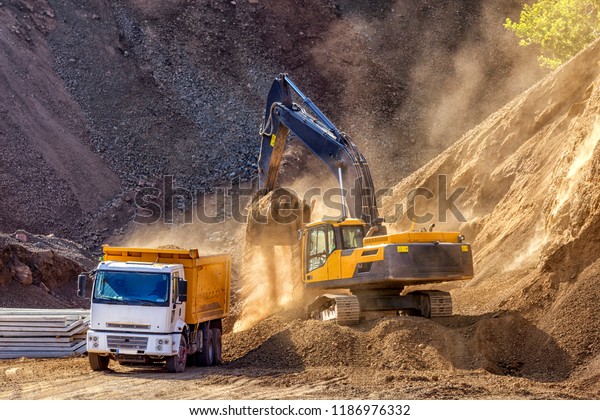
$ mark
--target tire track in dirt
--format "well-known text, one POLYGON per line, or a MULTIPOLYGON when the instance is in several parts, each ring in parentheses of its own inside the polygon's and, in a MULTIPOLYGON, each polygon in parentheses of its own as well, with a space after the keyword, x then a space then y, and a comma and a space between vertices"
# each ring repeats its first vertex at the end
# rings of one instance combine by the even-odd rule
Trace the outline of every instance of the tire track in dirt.
POLYGON ((185 399, 189 400, 232 399, 428 399, 460 398, 477 399, 501 398, 594 399, 599 396, 585 390, 576 382, 553 383, 491 374, 483 370, 458 370, 442 373, 438 370, 425 370, 417 372, 404 372, 398 369, 385 371, 364 367, 309 367, 301 370, 291 369, 258 369, 254 367, 239 368, 226 365, 212 368, 190 368, 183 374, 168 374, 161 369, 131 368, 117 365, 107 373, 92 372, 88 367, 86 357, 65 359, 0 361, 0 399, 55 399, 68 400, 87 399, 91 400, 104 399, 138 400, 149 399, 185 399), (16 374, 5 373, 16 368, 16 374))

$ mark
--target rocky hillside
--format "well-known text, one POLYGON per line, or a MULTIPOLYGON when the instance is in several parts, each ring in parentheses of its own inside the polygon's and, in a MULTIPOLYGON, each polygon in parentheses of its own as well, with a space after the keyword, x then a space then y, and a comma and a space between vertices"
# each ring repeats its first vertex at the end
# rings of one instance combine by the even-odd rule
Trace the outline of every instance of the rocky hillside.
POLYGON ((55 71, 55 58, 47 42, 47 37, 56 27, 55 11, 43 1, 33 2, 4 2, 0 9, 0 90, 2 97, 0 104, 0 137, 2 146, 0 150, 0 188, 2 192, 0 203, 0 232, 10 232, 22 228, 36 232, 50 233, 55 232, 76 234, 74 230, 82 214, 95 213, 119 191, 119 178, 90 147, 87 123, 78 103, 67 91, 63 81, 55 71))
POLYGON ((62 308, 66 307, 81 308, 89 308, 89 299, 83 299, 76 296, 76 281, 78 274, 92 269, 95 264, 89 253, 73 242, 58 238, 52 235, 35 235, 21 230, 12 235, 0 234, 0 307, 17 308, 62 308))
POLYGON ((306 93, 310 95, 339 126, 353 136, 370 161, 386 163, 373 166, 375 181, 382 186, 397 182, 540 76, 534 58, 517 48, 513 36, 500 27, 504 17, 517 15, 521 2, 507 0, 474 2, 459 0, 441 3, 428 0, 357 2, 337 0, 270 1, 197 1, 91 0, 87 1, 7 0, 0 7, 3 29, 0 33, 3 106, 0 131, 3 141, 0 176, 4 198, 0 206, 0 231, 11 232, 21 228, 40 233, 58 233, 93 247, 131 220, 135 190, 160 185, 163 175, 174 175, 177 185, 191 189, 207 189, 233 180, 253 177, 258 152, 256 139, 266 93, 273 77, 281 71, 289 72, 306 93))

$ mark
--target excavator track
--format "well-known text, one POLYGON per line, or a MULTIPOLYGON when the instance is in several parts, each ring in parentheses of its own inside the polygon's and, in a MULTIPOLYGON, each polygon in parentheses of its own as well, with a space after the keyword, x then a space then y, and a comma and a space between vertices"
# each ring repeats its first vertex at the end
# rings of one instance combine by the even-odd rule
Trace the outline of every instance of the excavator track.
POLYGON ((450 293, 446 292, 438 291, 428 291, 424 293, 429 296, 430 313, 429 317, 443 317, 452 316, 452 301, 450 293))
POLYGON ((340 325, 355 325, 359 323, 360 311, 360 305, 357 297, 353 295, 341 295, 328 294, 318 297, 308 308, 310 318, 325 321, 333 321, 340 325))

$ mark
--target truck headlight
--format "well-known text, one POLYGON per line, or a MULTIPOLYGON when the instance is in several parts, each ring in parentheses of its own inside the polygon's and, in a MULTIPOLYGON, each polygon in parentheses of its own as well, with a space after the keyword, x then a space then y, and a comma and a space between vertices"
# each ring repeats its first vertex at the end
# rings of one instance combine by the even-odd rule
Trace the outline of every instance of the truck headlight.
POLYGON ((161 338, 157 338, 155 344, 155 349, 158 351, 162 351, 163 349, 163 344, 168 344, 168 339, 161 338))

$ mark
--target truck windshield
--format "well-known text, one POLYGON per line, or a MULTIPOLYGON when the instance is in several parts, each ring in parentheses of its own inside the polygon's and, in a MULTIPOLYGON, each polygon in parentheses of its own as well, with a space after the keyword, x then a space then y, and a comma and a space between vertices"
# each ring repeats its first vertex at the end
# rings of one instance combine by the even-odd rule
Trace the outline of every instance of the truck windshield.
POLYGON ((94 286, 94 302, 98 302, 147 305, 153 305, 164 306, 168 304, 169 278, 169 274, 157 273, 133 272, 111 271, 97 271, 94 286))

